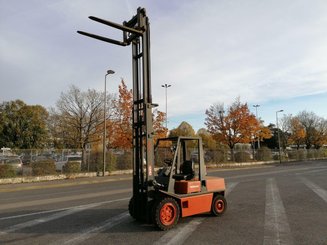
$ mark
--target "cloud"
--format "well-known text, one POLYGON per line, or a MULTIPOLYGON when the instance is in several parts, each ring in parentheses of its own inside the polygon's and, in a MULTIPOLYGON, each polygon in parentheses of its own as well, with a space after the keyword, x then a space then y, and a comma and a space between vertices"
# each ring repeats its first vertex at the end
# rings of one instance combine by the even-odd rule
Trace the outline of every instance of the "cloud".
POLYGON ((54 105, 61 92, 67 89, 70 84, 74 84, 83 89, 94 88, 102 91, 105 71, 110 68, 117 72, 111 77, 107 87, 110 92, 116 91, 121 76, 131 88, 131 47, 123 48, 78 35, 77 29, 118 39, 122 38, 122 32, 87 19, 90 14, 119 23, 129 19, 136 13, 137 6, 146 6, 151 25, 152 77, 153 97, 155 102, 160 104, 159 110, 165 111, 165 95, 161 84, 168 83, 172 85, 168 92, 168 100, 169 112, 172 117, 190 119, 202 114, 212 104, 220 101, 228 104, 238 96, 244 101, 251 103, 267 103, 271 101, 327 92, 327 34, 325 30, 327 23, 327 4, 322 0, 285 2, 281 0, 273 1, 207 1, 176 1, 172 2, 158 1, 117 1, 101 0, 94 2, 85 0, 67 1, 14 1, 0 1, 0 26, 1 30, 0 45, 1 52, 0 61, 0 101, 20 98, 29 103, 35 103, 47 106, 54 105))

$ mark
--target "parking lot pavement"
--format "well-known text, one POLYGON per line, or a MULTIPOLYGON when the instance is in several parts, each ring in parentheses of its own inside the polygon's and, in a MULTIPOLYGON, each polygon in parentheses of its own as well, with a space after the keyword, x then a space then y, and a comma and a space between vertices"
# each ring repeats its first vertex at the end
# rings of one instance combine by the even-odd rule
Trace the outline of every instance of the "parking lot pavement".
POLYGON ((114 176, 96 177, 79 178, 73 179, 69 179, 57 180, 38 182, 28 183, 10 184, 6 184, 0 185, 0 193, 3 192, 10 192, 26 190, 38 189, 55 188, 69 186, 82 185, 93 184, 111 182, 116 181, 129 180, 133 179, 131 175, 112 175, 114 176))

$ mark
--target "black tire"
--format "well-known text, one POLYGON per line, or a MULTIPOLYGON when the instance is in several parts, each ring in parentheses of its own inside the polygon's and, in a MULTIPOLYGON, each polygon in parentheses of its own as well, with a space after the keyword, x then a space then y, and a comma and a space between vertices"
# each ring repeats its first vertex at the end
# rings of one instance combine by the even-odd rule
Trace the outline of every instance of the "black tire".
POLYGON ((128 206, 129 212, 132 218, 133 217, 135 219, 136 219, 134 211, 134 198, 132 197, 129 202, 129 205, 128 206))
POLYGON ((222 216, 226 210, 227 208, 227 202, 223 195, 215 195, 213 199, 212 204, 211 213, 216 216, 222 216))
POLYGON ((159 201, 154 204, 153 211, 153 219, 154 223, 159 229, 164 230, 168 230, 172 228, 178 223, 180 216, 180 208, 178 204, 175 199, 169 197, 165 197, 159 201))

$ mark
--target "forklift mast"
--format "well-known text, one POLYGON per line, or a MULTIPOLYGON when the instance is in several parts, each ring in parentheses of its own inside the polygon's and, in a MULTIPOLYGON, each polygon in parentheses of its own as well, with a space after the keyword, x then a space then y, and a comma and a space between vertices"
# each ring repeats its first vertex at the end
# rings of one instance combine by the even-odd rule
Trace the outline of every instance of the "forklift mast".
POLYGON ((91 16, 89 18, 95 21, 123 31, 123 41, 116 40, 81 31, 77 33, 116 45, 125 46, 132 45, 132 61, 133 83, 133 173, 133 196, 134 202, 133 207, 136 218, 142 219, 147 218, 146 213, 152 199, 149 194, 155 188, 150 184, 154 179, 154 158, 153 125, 152 110, 156 105, 152 103, 151 86, 150 47, 150 24, 144 8, 137 8, 137 14, 128 21, 124 21, 123 25, 91 16))

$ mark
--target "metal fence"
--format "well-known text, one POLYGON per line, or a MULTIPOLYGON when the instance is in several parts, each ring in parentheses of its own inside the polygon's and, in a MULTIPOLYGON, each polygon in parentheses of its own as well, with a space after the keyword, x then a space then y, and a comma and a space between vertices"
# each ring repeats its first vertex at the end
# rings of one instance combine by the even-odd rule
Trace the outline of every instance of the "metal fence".
MULTIPOLYGON (((62 166, 68 161, 69 157, 80 156, 80 172, 99 172, 103 171, 103 152, 101 151, 91 150, 83 151, 79 149, 42 149, 19 150, 15 149, 7 152, 2 152, 1 157, 19 157, 22 162, 23 171, 19 174, 28 175, 32 175, 32 167, 34 162, 43 161, 52 161, 56 166, 57 172, 63 172, 62 166), (57 166, 61 164, 61 168, 57 166)), ((267 161, 279 160, 279 151, 276 149, 272 150, 268 148, 264 147, 255 150, 250 147, 243 147, 234 149, 234 158, 229 148, 211 149, 204 149, 204 158, 206 164, 218 164, 238 162, 267 161)), ((108 171, 132 169, 132 150, 127 150, 111 149, 106 154, 106 170, 108 171)), ((283 161, 315 159, 327 158, 327 150, 325 147, 320 149, 287 149, 281 150, 281 160, 283 161)), ((160 152, 158 158, 162 160, 167 157, 166 153, 160 152)), ((163 161, 157 161, 156 167, 161 167, 163 161)), ((72 158, 76 160, 77 158, 72 158)))

